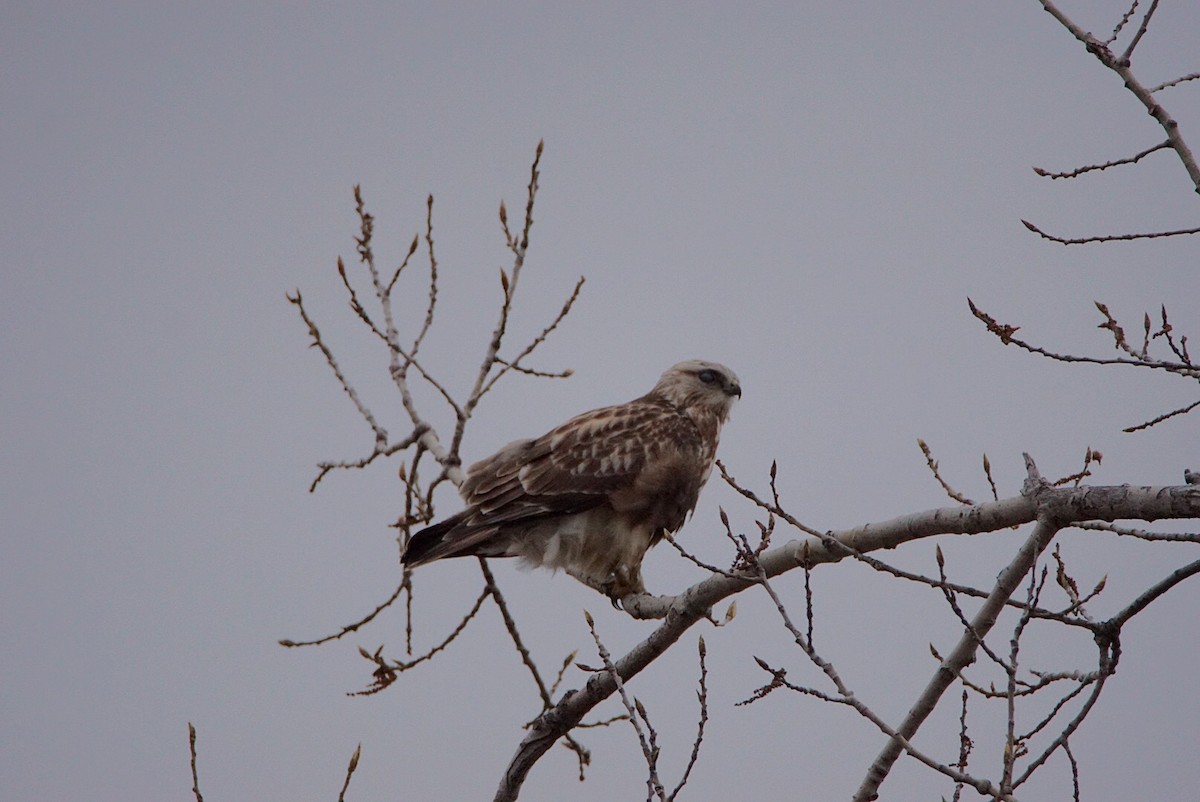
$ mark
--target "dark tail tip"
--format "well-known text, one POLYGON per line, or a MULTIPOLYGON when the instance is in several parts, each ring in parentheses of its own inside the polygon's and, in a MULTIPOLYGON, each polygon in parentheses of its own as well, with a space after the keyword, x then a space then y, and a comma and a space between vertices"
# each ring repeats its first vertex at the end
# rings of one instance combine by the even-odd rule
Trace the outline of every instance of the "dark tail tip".
POLYGON ((415 566, 438 559, 438 556, 428 557, 429 553, 435 549, 443 540, 444 535, 458 523, 461 516, 454 516, 445 520, 421 530, 412 535, 401 558, 402 563, 407 566, 415 566))

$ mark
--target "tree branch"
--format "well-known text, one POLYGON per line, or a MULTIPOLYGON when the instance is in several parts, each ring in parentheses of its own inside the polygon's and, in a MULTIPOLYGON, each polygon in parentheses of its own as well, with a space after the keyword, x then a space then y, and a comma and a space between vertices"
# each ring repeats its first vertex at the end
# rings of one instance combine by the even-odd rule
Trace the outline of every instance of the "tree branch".
MULTIPOLYGON (((910 741, 946 691, 964 668, 972 663, 980 643, 995 623, 1005 604, 1062 525, 1049 515, 1039 517, 1032 533, 1022 545, 1011 563, 1001 572, 993 589, 954 648, 937 670, 897 730, 899 735, 910 741)), ((878 789, 903 751, 902 743, 893 737, 868 769, 863 782, 853 797, 854 802, 868 802, 878 797, 878 789)))
POLYGON ((1042 6, 1098 59, 1103 64, 1121 77, 1125 85, 1145 107, 1147 111, 1165 130, 1168 142, 1183 164, 1196 192, 1200 194, 1200 169, 1189 147, 1180 134, 1178 123, 1153 96, 1152 91, 1141 84, 1130 68, 1130 59, 1133 49, 1141 37, 1157 4, 1157 0, 1152 3, 1134 40, 1120 57, 1114 56, 1106 43, 1099 40, 1075 24, 1050 0, 1040 0, 1042 6))
MULTIPOLYGON (((1042 488, 1035 493, 983 504, 942 508, 908 515, 831 534, 833 539, 863 553, 896 546, 912 540, 943 534, 972 534, 1001 530, 1040 519, 1051 523, 1038 525, 1040 537, 1052 523, 1055 529, 1074 521, 1133 519, 1193 518, 1200 516, 1200 486, 1186 485, 1168 487, 1084 486, 1076 488, 1042 488)), ((665 652, 691 627, 705 618, 712 605, 757 583, 751 578, 711 576, 673 597, 632 596, 622 601, 629 613, 652 612, 664 619, 654 632, 613 664, 615 669, 626 683, 665 652)), ((494 799, 498 802, 516 799, 527 774, 552 745, 578 724, 584 716, 615 692, 617 686, 608 672, 593 675, 582 688, 569 691, 531 724, 499 783, 494 799)), ((801 566, 837 562, 846 556, 845 550, 813 539, 794 540, 765 552, 758 561, 769 578, 801 566)))

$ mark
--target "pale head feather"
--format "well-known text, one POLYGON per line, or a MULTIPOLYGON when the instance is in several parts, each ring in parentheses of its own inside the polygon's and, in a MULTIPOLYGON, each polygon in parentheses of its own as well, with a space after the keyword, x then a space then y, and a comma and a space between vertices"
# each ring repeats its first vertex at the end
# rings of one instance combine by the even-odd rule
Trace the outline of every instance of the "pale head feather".
POLYGON ((661 397, 681 409, 713 415, 722 423, 727 419, 734 400, 741 397, 741 385, 735 373, 729 368, 718 363, 701 360, 688 360, 674 365, 663 373, 650 395, 661 397))

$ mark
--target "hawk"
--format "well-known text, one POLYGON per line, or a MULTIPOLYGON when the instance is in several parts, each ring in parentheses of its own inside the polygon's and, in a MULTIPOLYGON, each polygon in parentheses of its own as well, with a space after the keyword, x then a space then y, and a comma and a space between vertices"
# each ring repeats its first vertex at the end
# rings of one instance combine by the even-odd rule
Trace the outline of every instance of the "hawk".
POLYGON ((691 359, 668 368, 650 392, 630 402, 582 413, 538 438, 514 441, 493 455, 470 466, 460 490, 467 508, 412 535, 401 560, 408 567, 460 556, 519 557, 526 565, 560 569, 609 596, 614 603, 629 594, 645 592, 640 570, 644 554, 666 534, 678 531, 697 504, 698 496, 713 467, 721 429, 742 387, 731 369, 712 362, 691 359))

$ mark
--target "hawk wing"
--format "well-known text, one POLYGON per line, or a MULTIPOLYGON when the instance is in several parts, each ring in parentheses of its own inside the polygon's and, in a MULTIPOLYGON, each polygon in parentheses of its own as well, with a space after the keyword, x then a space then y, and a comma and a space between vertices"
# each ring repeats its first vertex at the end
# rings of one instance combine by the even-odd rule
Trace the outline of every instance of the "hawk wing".
POLYGON ((574 515, 604 505, 635 520, 644 519, 656 530, 676 530, 693 508, 716 446, 708 447, 695 423, 675 406, 657 399, 644 397, 627 404, 599 409, 576 417, 537 439, 512 442, 498 453, 471 466, 461 491, 468 506, 461 513, 415 534, 406 549, 404 563, 416 565, 447 557, 466 555, 499 556, 508 553, 507 541, 533 525, 552 519, 574 515))

